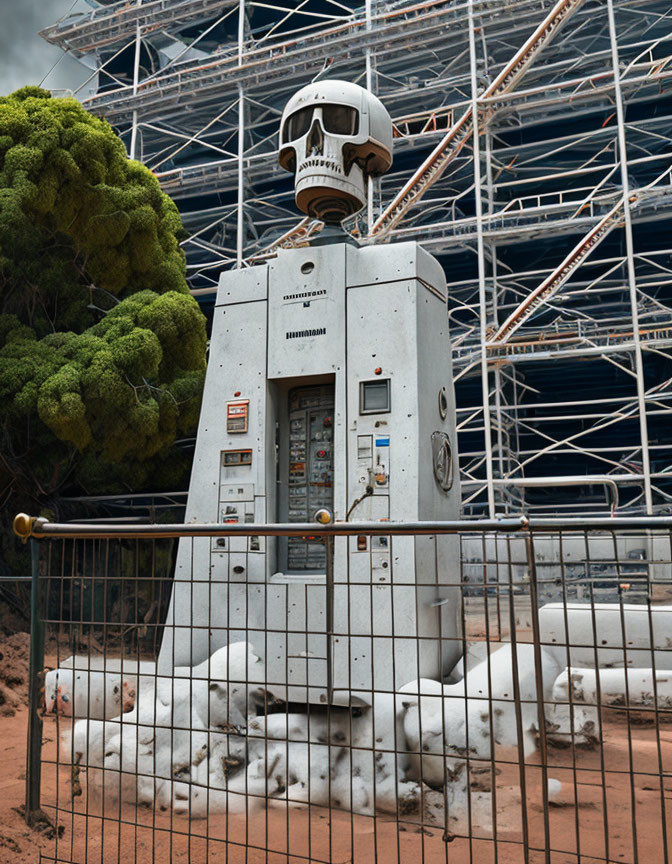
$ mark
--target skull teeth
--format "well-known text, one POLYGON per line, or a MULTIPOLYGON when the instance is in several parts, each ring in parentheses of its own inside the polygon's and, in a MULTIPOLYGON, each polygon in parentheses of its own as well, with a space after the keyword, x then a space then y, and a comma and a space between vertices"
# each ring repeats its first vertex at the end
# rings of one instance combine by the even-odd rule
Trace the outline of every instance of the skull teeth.
POLYGON ((342 168, 338 162, 320 158, 311 158, 299 164, 298 173, 300 173, 306 169, 311 168, 325 168, 339 174, 343 174, 342 168))

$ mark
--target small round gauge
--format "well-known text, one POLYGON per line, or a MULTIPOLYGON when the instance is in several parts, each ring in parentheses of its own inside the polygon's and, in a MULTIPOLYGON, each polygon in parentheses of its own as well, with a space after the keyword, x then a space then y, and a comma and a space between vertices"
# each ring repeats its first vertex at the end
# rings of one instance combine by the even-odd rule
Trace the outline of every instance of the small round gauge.
POLYGON ((433 469, 435 479, 442 491, 447 492, 452 488, 453 482, 453 467, 452 450, 449 437, 445 432, 434 431, 431 437, 433 469))
POLYGON ((448 410, 448 400, 446 391, 446 387, 442 387, 438 395, 438 401, 439 413, 442 420, 445 420, 448 410))

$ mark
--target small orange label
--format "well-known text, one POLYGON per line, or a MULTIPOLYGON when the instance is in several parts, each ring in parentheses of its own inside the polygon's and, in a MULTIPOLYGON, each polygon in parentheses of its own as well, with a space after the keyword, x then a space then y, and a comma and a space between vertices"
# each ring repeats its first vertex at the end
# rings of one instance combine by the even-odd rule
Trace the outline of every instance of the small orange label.
POLYGON ((227 433, 232 434, 238 434, 248 432, 249 400, 242 400, 237 402, 231 402, 227 403, 227 433))

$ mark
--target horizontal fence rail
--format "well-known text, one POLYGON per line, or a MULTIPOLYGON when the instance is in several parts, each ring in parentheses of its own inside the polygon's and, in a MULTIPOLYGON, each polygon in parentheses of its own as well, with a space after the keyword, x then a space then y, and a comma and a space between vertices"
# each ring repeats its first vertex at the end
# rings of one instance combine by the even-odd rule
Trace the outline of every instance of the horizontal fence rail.
POLYGON ((594 864, 668 862, 672 736, 672 518, 510 519, 465 522, 181 525, 59 524, 20 515, 14 528, 31 546, 33 556, 30 718, 26 784, 26 819, 46 812, 57 828, 42 861, 67 862, 122 861, 339 862, 477 862, 481 864, 594 864), (291 561, 307 561, 311 569, 289 568, 291 561))
POLYGON ((15 521, 15 531, 22 538, 46 539, 62 537, 79 538, 116 538, 137 539, 249 535, 272 536, 300 536, 311 534, 324 537, 337 536, 380 535, 383 528, 386 535, 410 535, 504 533, 520 531, 537 532, 578 530, 616 532, 627 530, 666 530, 672 528, 672 517, 577 517, 571 518, 551 517, 547 518, 522 516, 498 519, 406 522, 335 522, 325 525, 314 523, 232 524, 120 524, 53 523, 43 518, 19 514, 15 521))

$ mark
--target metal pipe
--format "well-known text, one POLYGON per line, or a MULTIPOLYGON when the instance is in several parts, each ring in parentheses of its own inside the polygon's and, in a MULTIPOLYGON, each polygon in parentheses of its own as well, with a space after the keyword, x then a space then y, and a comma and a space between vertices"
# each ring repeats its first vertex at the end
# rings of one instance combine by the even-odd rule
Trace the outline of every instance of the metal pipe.
POLYGON ((620 79, 619 60, 613 0, 608 0, 607 4, 616 108, 618 144, 623 192, 625 227, 624 225, 629 294, 632 320, 639 422, 640 428, 646 509, 647 513, 652 513, 652 495, 650 475, 650 461, 648 449, 648 428, 646 412, 643 363, 639 329, 639 317, 636 279, 634 265, 634 248, 632 232, 631 199, 627 163, 627 150, 625 134, 625 122, 620 79))
MULTIPOLYGON (((612 503, 614 507, 618 507, 619 499, 618 486, 613 478, 603 475, 576 475, 578 476, 554 477, 516 478, 496 478, 492 481, 496 486, 539 487, 553 486, 557 487, 600 484, 609 487, 612 493, 612 503)), ((460 481, 463 487, 484 485, 484 480, 474 480, 460 481)), ((644 480, 643 476, 633 475, 629 480, 644 480)))
MULTIPOLYGON (((569 406, 611 404, 629 404, 633 401, 632 396, 607 396, 602 398, 581 400, 542 402, 536 402, 530 405, 521 404, 520 409, 523 410, 527 408, 537 410, 541 408, 560 408, 569 406)), ((656 401, 665 398, 672 398, 672 391, 665 391, 661 393, 651 394, 647 394, 646 399, 650 401, 656 401)), ((456 407, 457 414, 474 412, 474 406, 456 407)), ((566 420, 566 415, 555 415, 561 417, 566 420)), ((604 416, 602 414, 589 416, 604 416)), ((584 415, 574 415, 581 418, 584 415)), ((537 421, 542 418, 535 418, 537 421)))
MULTIPOLYGON (((237 184, 237 214, 236 237, 236 263, 238 268, 243 267, 244 240, 243 236, 244 230, 244 164, 245 142, 244 105, 244 93, 242 80, 238 86, 238 138, 237 167, 238 171, 237 184)), ((240 0, 239 5, 238 36, 238 66, 242 68, 244 53, 245 15, 245 0, 240 0)))
POLYGON ((40 579, 40 546, 36 540, 31 540, 31 628, 29 670, 29 703, 28 736, 25 789, 25 810, 24 817, 27 824, 32 827, 41 818, 41 759, 43 723, 40 713, 40 693, 44 683, 43 679, 45 642, 43 618, 43 586, 40 579))
POLYGON ((238 112, 239 110, 238 127, 238 181, 237 204, 236 243, 236 266, 240 269, 243 265, 244 243, 243 233, 244 229, 244 142, 245 135, 244 120, 244 95, 242 85, 240 85, 239 89, 238 112))
POLYGON ((612 517, 566 517, 527 517, 523 515, 498 519, 406 522, 337 522, 326 525, 311 523, 247 524, 144 524, 131 526, 124 524, 93 525, 84 523, 52 523, 42 517, 33 518, 20 513, 15 520, 15 533, 23 538, 47 539, 56 537, 109 539, 114 538, 137 539, 149 537, 175 538, 182 537, 285 536, 289 537, 318 536, 391 536, 461 534, 492 532, 497 533, 548 531, 607 531, 613 533, 629 530, 669 530, 672 526, 672 516, 612 517), (21 533, 17 527, 19 519, 28 524, 29 534, 21 533))
POLYGON ((478 283, 479 309, 479 329, 481 348, 481 395, 483 408, 486 476, 487 488, 488 514, 491 519, 495 517, 495 503, 493 479, 493 470, 492 431, 490 410, 488 361, 485 347, 487 340, 487 301, 485 281, 485 268, 480 163, 480 139, 479 118, 477 109, 478 99, 475 40, 473 12, 473 0, 469 1, 469 46, 471 77, 471 93, 472 99, 471 114, 473 119, 472 134, 474 173, 474 183, 477 230, 478 283))
MULTIPOLYGON (((136 96, 138 89, 139 67, 141 44, 141 27, 139 19, 136 24, 135 48, 133 72, 133 95, 136 96)), ((138 112, 136 107, 132 115, 132 126, 129 156, 132 160, 136 158, 136 145, 138 121, 138 112)), ((137 0, 137 6, 141 6, 142 0, 137 0)))
MULTIPOLYGON (((374 220, 373 213, 374 179, 369 176, 367 183, 367 230, 369 234, 372 229, 374 220)), ((372 57, 371 47, 367 47, 365 53, 366 87, 369 92, 373 92, 372 57)), ((366 30, 369 31, 372 27, 372 17, 371 0, 366 0, 365 5, 365 10, 366 30)))
POLYGON ((333 676, 333 662, 332 658, 333 646, 333 640, 336 632, 334 626, 334 536, 326 536, 324 540, 326 565, 325 584, 326 594, 326 629, 327 637, 326 641, 327 683, 328 703, 332 704, 334 687, 333 676))
POLYGON ((544 858, 545 864, 551 864, 551 854, 548 784, 548 752, 547 748, 544 694, 543 665, 539 618, 539 601, 537 587, 537 580, 536 557, 532 536, 528 535, 525 540, 530 596, 530 608, 532 628, 534 660, 537 698, 536 702, 539 740, 539 746, 541 761, 541 780, 542 802, 544 834, 544 858))

